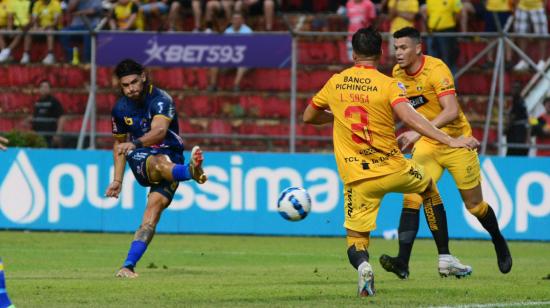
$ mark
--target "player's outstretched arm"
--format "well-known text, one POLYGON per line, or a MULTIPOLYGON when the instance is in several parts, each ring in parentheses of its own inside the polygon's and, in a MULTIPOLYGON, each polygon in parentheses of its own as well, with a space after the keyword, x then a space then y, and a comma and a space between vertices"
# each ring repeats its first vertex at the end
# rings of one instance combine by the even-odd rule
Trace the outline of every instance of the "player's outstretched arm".
POLYGON ((318 109, 313 107, 310 103, 306 108, 303 115, 303 120, 305 123, 318 125, 332 123, 334 119, 333 115, 330 111, 318 109))
POLYGON ((479 142, 475 138, 471 137, 452 138, 448 135, 437 128, 432 124, 423 116, 414 110, 414 109, 409 103, 400 103, 393 106, 394 111, 405 124, 419 133, 430 138, 452 147, 463 147, 471 149, 479 146, 479 142))
POLYGON ((10 143, 9 142, 9 140, 4 137, 0 136, 0 150, 6 150, 7 148, 6 144, 10 143))
POLYGON ((119 154, 119 145, 125 141, 126 137, 116 138, 113 145, 114 172, 113 181, 109 185, 104 196, 118 198, 122 188, 122 183, 124 174, 124 170, 126 162, 126 158, 124 154, 119 154))

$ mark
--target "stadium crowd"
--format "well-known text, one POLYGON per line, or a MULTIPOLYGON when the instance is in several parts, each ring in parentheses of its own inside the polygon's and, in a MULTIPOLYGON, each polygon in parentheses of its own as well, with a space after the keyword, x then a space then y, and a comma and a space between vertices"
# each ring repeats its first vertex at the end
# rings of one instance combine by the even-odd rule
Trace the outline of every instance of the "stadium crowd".
MULTIPOLYGON (((1 0, 0 5, 0 30, 86 30, 91 27, 104 30, 129 31, 178 31, 210 33, 223 33, 230 29, 234 13, 241 14, 244 23, 254 32, 269 31, 288 31, 289 27, 299 30, 325 32, 353 32, 358 28, 374 25, 381 31, 392 33, 405 26, 413 26, 423 32, 494 32, 504 27, 511 16, 516 18, 509 31, 522 33, 530 31, 544 35, 548 30, 547 18, 548 4, 541 0, 462 0, 445 1, 417 0, 226 0, 124 0, 112 1, 90 0, 1 0)), ((276 135, 287 135, 286 123, 280 123, 286 116, 289 108, 275 104, 257 106, 271 100, 275 91, 278 104, 285 99, 279 94, 288 89, 284 71, 248 70, 244 76, 233 71, 210 72, 206 69, 193 70, 194 77, 155 79, 165 87, 181 90, 191 88, 200 92, 185 95, 197 105, 204 100, 211 104, 213 95, 221 106, 204 106, 188 114, 195 116, 208 115, 209 119, 184 131, 191 133, 240 134, 265 134, 262 129, 276 135), (255 116, 259 117, 271 108, 271 115, 252 126, 238 123, 252 121, 255 116), (211 118, 215 110, 239 119, 221 120, 211 118), (214 90, 228 90, 234 93, 221 98, 214 90), (247 97, 243 97, 241 92, 249 92, 247 97), (264 80, 270 80, 268 85, 263 85, 264 80)), ((45 65, 88 62, 90 38, 64 35, 47 35, 46 45, 37 37, 33 46, 33 35, 13 35, 3 33, 0 37, 0 63, 21 63, 41 62, 45 65)), ((298 79, 299 103, 303 107, 302 100, 319 86, 334 70, 326 67, 337 63, 338 69, 350 64, 349 55, 350 48, 337 37, 300 37, 299 48, 299 63, 305 65, 300 69, 311 78, 298 79)), ((428 37, 425 42, 426 54, 442 58, 454 73, 488 43, 478 38, 428 37)), ((485 74, 478 74, 479 82, 463 83, 458 79, 460 91, 469 95, 463 96, 461 104, 474 114, 469 116, 475 126, 483 121, 490 80, 485 74)), ((507 73, 524 86, 531 76, 528 64, 507 49, 506 56, 507 73), (514 76, 512 68, 520 74, 514 76)), ((75 101, 68 106, 66 100, 84 96, 75 94, 72 83, 63 84, 51 79, 54 90, 59 90, 59 99, 70 117, 78 113, 75 101)), ((540 45, 527 51, 540 69, 545 65, 547 40, 538 40, 540 45)), ((394 63, 391 39, 384 46, 383 70, 387 73, 394 63)), ((110 70, 99 69, 100 92, 110 88, 110 70)), ((495 54, 489 53, 477 65, 487 73, 494 67, 495 54)), ((329 136, 327 132, 298 127, 298 134, 329 136)), ((6 102, 7 112, 22 110, 26 107, 13 107, 15 102, 6 102)), ((69 126, 78 126, 77 120, 59 126, 66 132, 69 126)), ((4 95, 8 98, 30 94, 10 92, 4 95)), ((11 66, 8 70, 17 74, 25 68, 11 66)), ((9 130, 18 120, 10 118, 5 130, 9 130)), ((180 69, 163 72, 169 76, 182 73, 180 69)), ((107 95, 99 93, 98 106, 104 104, 103 100, 107 95)), ((85 72, 87 66, 74 66, 85 72)), ((17 86, 25 82, 22 78, 19 83, 6 85, 17 86)), ((520 47, 528 41, 517 40, 520 47)), ((44 77, 32 81, 33 86, 44 77)), ((479 133, 479 125, 473 131, 479 133)), ((153 69, 153 75, 160 73, 153 69)), ((179 92, 175 92, 178 101, 179 92)))

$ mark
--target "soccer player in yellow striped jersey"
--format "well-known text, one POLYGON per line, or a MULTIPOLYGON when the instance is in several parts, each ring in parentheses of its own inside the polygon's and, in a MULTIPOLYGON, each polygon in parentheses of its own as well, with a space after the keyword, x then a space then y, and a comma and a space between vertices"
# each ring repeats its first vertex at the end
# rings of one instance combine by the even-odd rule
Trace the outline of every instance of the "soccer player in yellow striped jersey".
MULTIPOLYGON (((434 125, 454 138, 468 138, 471 134, 471 128, 459 106, 457 101, 453 78, 447 66, 439 59, 423 55, 420 34, 415 28, 402 28, 394 34, 397 63, 392 75, 405 85, 411 105, 434 125)), ((413 144, 412 159, 425 168, 426 172, 438 181, 445 169, 452 175, 466 207, 471 214, 475 216, 491 236, 496 251, 498 267, 502 273, 508 273, 512 266, 512 258, 505 240, 500 231, 494 211, 483 199, 481 188, 480 167, 477 152, 473 150, 452 148, 430 137, 422 137, 414 131, 408 131, 398 137, 402 150, 413 144)), ((405 278, 403 273, 408 273, 408 264, 413 244, 418 230, 419 210, 424 200, 419 194, 405 194, 398 233, 399 237, 399 253, 396 258, 383 254, 379 261, 387 271, 394 272, 399 278, 405 278)), ((466 267, 448 253, 448 248, 441 244, 448 238, 444 207, 434 208, 433 214, 442 220, 444 228, 432 232, 439 251, 439 273, 444 276, 449 275, 462 276, 466 267)))
MULTIPOLYGON (((479 144, 473 137, 458 139, 452 138, 431 124, 407 103, 405 87, 396 80, 377 71, 376 66, 381 54, 382 39, 377 31, 370 27, 358 30, 352 37, 353 57, 355 66, 334 75, 314 97, 304 112, 303 118, 306 123, 319 125, 333 123, 333 140, 338 171, 344 184, 344 209, 348 248, 347 252, 350 263, 358 270, 358 293, 361 297, 374 295, 374 276, 367 249, 369 245, 370 232, 376 228, 376 220, 381 200, 387 192, 419 193, 425 201, 427 211, 442 204, 435 182, 424 171, 422 167, 411 160, 405 158, 399 149, 395 134, 394 113, 412 128, 451 147, 460 147, 475 148, 479 144)), ((429 224, 438 224, 434 217, 429 224)))

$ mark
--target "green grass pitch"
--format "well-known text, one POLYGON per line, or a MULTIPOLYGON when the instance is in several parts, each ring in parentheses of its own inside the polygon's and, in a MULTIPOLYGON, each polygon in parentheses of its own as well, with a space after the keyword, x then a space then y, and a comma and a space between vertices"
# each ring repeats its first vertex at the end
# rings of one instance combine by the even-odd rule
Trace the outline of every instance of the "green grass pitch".
POLYGON ((507 275, 499 274, 492 245, 489 241, 451 241, 451 251, 464 262, 473 266, 473 276, 464 279, 440 278, 437 272, 437 255, 433 240, 417 240, 411 261, 411 275, 409 280, 402 281, 379 267, 378 258, 382 253, 396 254, 398 242, 376 238, 371 241, 370 254, 375 273, 377 295, 371 298, 356 298, 356 273, 347 262, 345 238, 168 235, 158 234, 136 269, 140 277, 134 280, 114 279, 114 273, 123 261, 132 238, 132 234, 110 234, 39 232, 13 232, 1 231, 0 236, 0 255, 4 260, 8 292, 16 307, 296 307, 350 307, 367 305, 372 307, 456 306, 477 307, 504 307, 526 305, 550 307, 550 243, 532 242, 511 242, 510 246, 514 259, 513 271, 507 275))

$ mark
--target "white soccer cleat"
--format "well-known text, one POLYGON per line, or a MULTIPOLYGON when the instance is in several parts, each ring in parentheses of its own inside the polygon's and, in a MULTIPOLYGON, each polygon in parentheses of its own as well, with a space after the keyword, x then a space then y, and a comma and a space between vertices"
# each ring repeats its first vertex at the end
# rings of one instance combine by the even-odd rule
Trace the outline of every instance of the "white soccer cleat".
POLYGON ((465 277, 471 275, 472 271, 472 266, 462 264, 457 258, 451 255, 439 256, 439 261, 438 270, 441 277, 454 276, 458 278, 465 277))
POLYGON ((48 53, 44 59, 43 58, 42 63, 46 65, 50 65, 55 63, 55 59, 53 54, 52 53, 48 53))
POLYGON ((374 279, 374 275, 372 267, 367 261, 360 266, 360 268, 358 271, 358 296, 362 297, 373 296, 375 295, 374 279))
POLYGON ((523 59, 519 61, 513 68, 514 71, 524 71, 528 69, 529 68, 529 64, 525 61, 523 59))
POLYGON ((11 53, 11 50, 8 48, 4 48, 6 49, 2 49, 2 51, 0 53, 0 63, 6 62, 9 58, 11 53))
POLYGON ((26 52, 24 52, 21 58, 20 63, 21 64, 28 64, 30 61, 30 57, 28 53, 26 52))
POLYGON ((192 179, 194 179, 197 183, 202 184, 206 182, 208 178, 207 177, 203 170, 202 165, 204 159, 203 156, 202 151, 199 146, 194 146, 191 152, 191 156, 190 161, 189 168, 191 175, 192 179))

